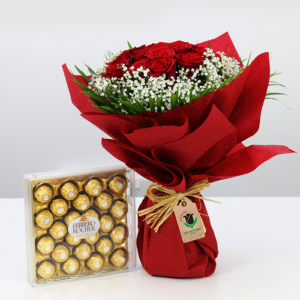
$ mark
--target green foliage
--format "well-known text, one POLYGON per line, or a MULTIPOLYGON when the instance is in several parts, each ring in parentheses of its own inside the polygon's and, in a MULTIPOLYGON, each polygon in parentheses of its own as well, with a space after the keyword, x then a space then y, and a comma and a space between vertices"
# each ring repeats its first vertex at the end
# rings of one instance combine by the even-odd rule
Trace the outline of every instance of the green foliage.
POLYGON ((129 49, 133 49, 132 45, 128 42, 130 41, 127 41, 129 49))

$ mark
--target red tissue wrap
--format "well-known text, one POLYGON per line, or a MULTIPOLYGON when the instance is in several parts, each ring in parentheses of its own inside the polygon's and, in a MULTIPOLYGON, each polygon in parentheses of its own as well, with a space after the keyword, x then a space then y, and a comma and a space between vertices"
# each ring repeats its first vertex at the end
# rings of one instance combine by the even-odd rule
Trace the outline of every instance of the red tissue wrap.
MULTIPOLYGON (((180 192, 184 191, 195 182, 204 178, 208 178, 209 182, 230 178, 248 173, 254 170, 265 161, 279 154, 294 152, 285 146, 270 145, 266 146, 256 145, 245 147, 242 142, 256 133, 259 127, 261 112, 268 86, 270 73, 269 54, 264 52, 256 58, 247 69, 242 72, 237 78, 224 87, 184 106, 162 113, 142 113, 138 116, 105 114, 90 105, 91 99, 82 93, 79 87, 74 81, 65 64, 63 68, 73 103, 80 111, 82 116, 110 136, 113 139, 103 139, 102 144, 105 149, 132 169, 149 180, 180 192)), ((144 268, 150 275, 184 278, 193 278, 209 276, 213 273, 216 267, 215 259, 218 254, 217 242, 208 216, 203 216, 203 221, 207 231, 204 238, 188 243, 183 243, 174 213, 160 227, 157 233, 150 229, 150 225, 143 221, 144 217, 139 217, 137 244, 139 255, 144 268)), ((228 32, 215 39, 201 43, 199 46, 207 47, 207 45, 215 51, 222 51, 239 59, 235 48, 228 34, 228 32)), ((139 210, 153 206, 153 202, 145 196, 139 210)), ((200 213, 207 215, 205 205, 201 199, 201 208, 200 213)), ((81 76, 75 76, 82 84, 88 85, 81 76)), ((193 200, 200 209, 200 204, 197 198, 193 200)))

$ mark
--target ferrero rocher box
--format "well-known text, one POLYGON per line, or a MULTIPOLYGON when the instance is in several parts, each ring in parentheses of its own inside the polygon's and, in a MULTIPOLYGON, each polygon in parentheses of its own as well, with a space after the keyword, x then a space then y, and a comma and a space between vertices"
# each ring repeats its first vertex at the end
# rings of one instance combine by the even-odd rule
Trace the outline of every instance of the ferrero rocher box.
POLYGON ((134 172, 121 163, 120 165, 106 166, 74 171, 61 171, 24 175, 24 182, 26 221, 28 277, 29 283, 34 287, 53 283, 131 271, 136 269, 135 230, 135 207, 134 184, 134 172))

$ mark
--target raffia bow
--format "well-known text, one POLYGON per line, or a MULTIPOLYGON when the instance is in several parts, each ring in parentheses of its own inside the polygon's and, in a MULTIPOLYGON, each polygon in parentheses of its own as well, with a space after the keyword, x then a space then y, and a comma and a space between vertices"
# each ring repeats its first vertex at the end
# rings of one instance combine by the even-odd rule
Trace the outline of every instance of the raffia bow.
POLYGON ((150 228, 153 228, 155 225, 154 231, 157 232, 160 226, 170 217, 178 203, 183 200, 188 201, 192 201, 187 197, 191 197, 221 204, 220 202, 203 197, 199 195, 203 189, 210 186, 207 178, 205 178, 196 182, 192 185, 185 191, 183 193, 179 193, 174 190, 165 187, 157 183, 154 183, 149 186, 146 191, 146 196, 153 201, 155 205, 137 212, 138 215, 141 216, 147 215, 144 220, 147 224, 151 224, 150 228), (163 193, 161 194, 153 194, 152 189, 158 191, 163 193))

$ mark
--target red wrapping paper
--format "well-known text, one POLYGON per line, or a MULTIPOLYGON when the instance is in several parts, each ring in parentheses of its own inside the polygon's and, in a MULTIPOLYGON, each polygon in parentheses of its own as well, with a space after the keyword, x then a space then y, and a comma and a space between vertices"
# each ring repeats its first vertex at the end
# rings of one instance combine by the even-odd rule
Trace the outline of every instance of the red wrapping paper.
MULTIPOLYGON (((285 146, 260 146, 256 145, 245 147, 242 142, 256 133, 259 127, 261 111, 265 98, 269 82, 270 70, 268 53, 263 53, 256 58, 247 69, 242 72, 238 77, 223 88, 207 95, 191 103, 163 113, 142 113, 138 116, 120 115, 110 115, 103 113, 90 105, 90 98, 81 93, 79 86, 75 83, 65 64, 63 68, 73 104, 80 110, 82 116, 109 135, 113 139, 102 139, 102 146, 115 157, 123 162, 142 176, 153 182, 157 182, 169 188, 182 192, 195 182, 204 178, 208 178, 209 182, 230 178, 251 172, 268 159, 280 154, 294 152, 285 146)), ((139 217, 139 231, 137 241, 137 246, 140 258, 144 268, 150 275, 185 278, 210 276, 214 271, 216 266, 215 258, 218 254, 217 242, 208 216, 202 217, 207 230, 205 238, 184 244, 182 239, 173 213, 156 233, 139 217)), ((221 51, 240 59, 228 33, 226 33, 216 39, 204 42, 198 45, 211 48, 215 51, 221 51)), ((140 211, 153 205, 152 201, 146 197, 139 208, 140 211)), ((208 215, 204 204, 202 200, 200 213, 208 215)), ((81 76, 76 76, 79 81, 87 85, 81 76)), ((193 201, 199 205, 199 201, 193 201)))

